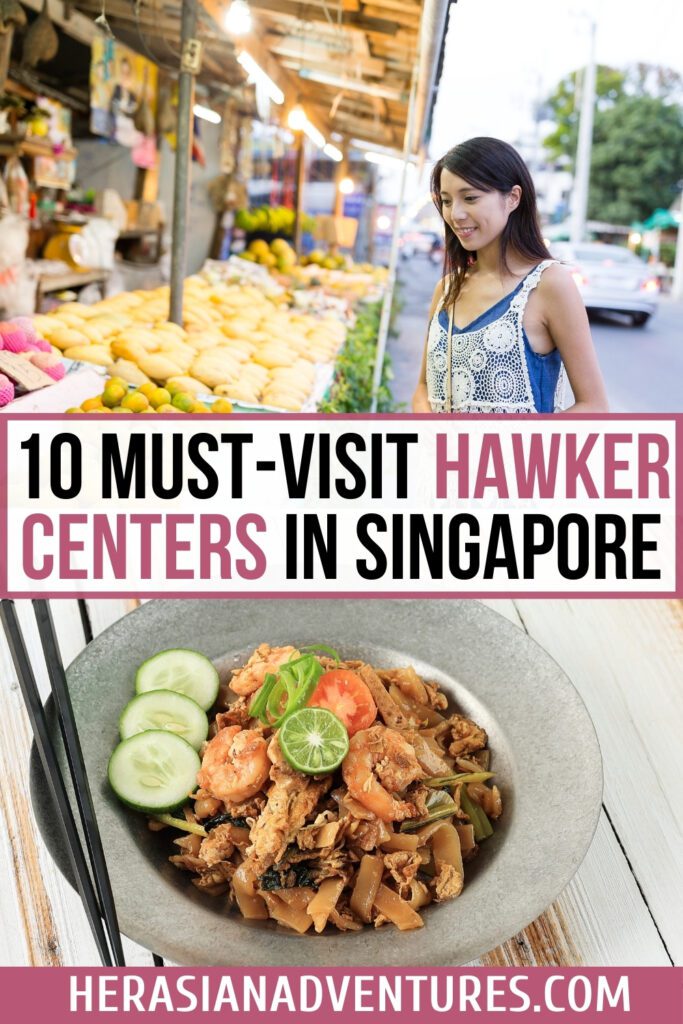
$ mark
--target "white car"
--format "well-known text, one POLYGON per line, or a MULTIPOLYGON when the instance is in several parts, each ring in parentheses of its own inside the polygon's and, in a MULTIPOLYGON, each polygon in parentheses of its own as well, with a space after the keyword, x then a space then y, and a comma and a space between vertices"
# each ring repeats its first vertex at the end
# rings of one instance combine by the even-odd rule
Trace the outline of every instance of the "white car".
POLYGON ((401 259, 406 259, 411 258, 417 255, 425 255, 429 257, 440 240, 440 236, 435 232, 427 230, 411 230, 404 231, 399 240, 400 252, 401 259))
POLYGON ((588 242, 575 245, 568 243, 555 243, 552 247, 552 254, 568 266, 583 298, 587 309, 596 312, 615 312, 629 315, 634 326, 644 326, 657 309, 660 287, 659 281, 644 262, 624 246, 588 242))

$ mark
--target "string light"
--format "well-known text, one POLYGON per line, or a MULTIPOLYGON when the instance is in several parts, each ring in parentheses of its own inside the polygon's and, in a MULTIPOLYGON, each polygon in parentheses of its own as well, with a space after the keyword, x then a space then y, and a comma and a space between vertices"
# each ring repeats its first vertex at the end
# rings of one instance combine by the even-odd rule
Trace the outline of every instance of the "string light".
POLYGON ((270 99, 276 104, 283 105, 285 97, 284 93, 246 50, 242 50, 237 57, 238 63, 242 66, 249 76, 249 82, 259 82, 263 87, 270 99))
POLYGON ((292 131, 303 131, 304 127, 308 120, 302 106, 298 104, 289 111, 287 120, 288 126, 292 131))
POLYGON ((220 114, 209 108, 200 104, 195 104, 193 107, 193 114, 197 117, 213 124, 220 124, 222 119, 220 114))
POLYGON ((253 22, 250 8, 247 0, 232 0, 225 16, 223 24, 227 32, 235 36, 240 36, 248 34, 251 31, 253 22))

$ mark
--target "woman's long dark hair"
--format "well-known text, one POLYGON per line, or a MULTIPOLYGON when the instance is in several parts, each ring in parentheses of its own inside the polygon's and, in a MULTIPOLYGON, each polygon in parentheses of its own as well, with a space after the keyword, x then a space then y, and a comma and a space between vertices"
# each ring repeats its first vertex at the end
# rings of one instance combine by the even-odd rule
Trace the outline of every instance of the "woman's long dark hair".
MULTIPOLYGON (((442 216, 441 187, 441 174, 444 169, 460 177, 474 188, 486 192, 497 191, 508 195, 516 184, 521 187, 521 202, 511 213, 501 236, 501 267, 508 271, 507 254, 511 250, 523 260, 540 261, 551 257, 543 239, 539 225, 534 184, 526 164, 512 146, 498 139, 487 137, 476 137, 453 147, 435 164, 431 179, 431 190, 434 203, 442 216)), ((444 274, 446 280, 444 304, 447 308, 454 304, 462 286, 471 255, 461 244, 454 232, 445 222, 445 251, 444 274)))

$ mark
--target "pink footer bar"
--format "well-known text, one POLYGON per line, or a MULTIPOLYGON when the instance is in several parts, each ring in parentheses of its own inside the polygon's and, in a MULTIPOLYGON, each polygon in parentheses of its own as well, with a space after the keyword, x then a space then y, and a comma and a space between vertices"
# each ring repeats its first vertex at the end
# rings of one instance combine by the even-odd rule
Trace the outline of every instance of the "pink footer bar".
POLYGON ((51 1024, 86 1021, 110 1021, 118 1013, 187 1021, 221 1020, 232 1016, 248 1023, 267 1016, 295 1020, 314 1018, 317 1024, 352 1021, 362 1012, 387 1020, 416 1020, 429 1024, 454 1016, 464 1022, 486 1019, 491 1013, 541 1023, 547 1020, 632 1021, 636 1024, 679 1024, 683 1018, 683 968, 503 968, 307 969, 274 967, 261 969, 217 968, 148 968, 136 969, 2 968, 2 979, 6 1020, 49 1020, 51 1024))

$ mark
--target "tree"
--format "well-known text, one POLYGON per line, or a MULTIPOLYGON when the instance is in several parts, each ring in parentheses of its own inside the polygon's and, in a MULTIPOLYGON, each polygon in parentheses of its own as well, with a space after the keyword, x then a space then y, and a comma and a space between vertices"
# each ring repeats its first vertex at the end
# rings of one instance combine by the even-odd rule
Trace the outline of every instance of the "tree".
MULTIPOLYGON (((683 77, 674 70, 641 63, 620 70, 599 65, 596 76, 596 106, 594 122, 588 215, 594 219, 625 224, 644 219, 658 206, 669 207, 679 188, 683 170, 683 77)), ((573 169, 576 150, 580 104, 581 72, 573 72, 562 79, 547 102, 549 115, 556 125, 555 130, 543 141, 551 160, 562 160, 573 169)))
MULTIPOLYGON (((551 159, 567 162, 573 167, 576 152, 579 118, 581 103, 581 89, 582 71, 574 71, 563 78, 547 101, 546 109, 547 119, 555 122, 556 127, 544 140, 544 145, 551 159)), ((612 105, 622 96, 626 79, 626 72, 601 65, 596 70, 596 104, 599 110, 612 105)))
POLYGON ((597 111, 594 124, 588 215, 594 219, 623 224, 645 219, 658 207, 668 208, 678 192, 683 175, 683 108, 650 96, 624 97, 609 110, 597 111))

